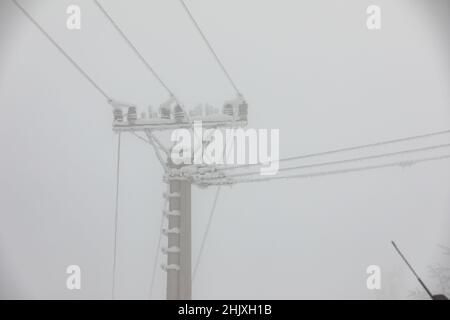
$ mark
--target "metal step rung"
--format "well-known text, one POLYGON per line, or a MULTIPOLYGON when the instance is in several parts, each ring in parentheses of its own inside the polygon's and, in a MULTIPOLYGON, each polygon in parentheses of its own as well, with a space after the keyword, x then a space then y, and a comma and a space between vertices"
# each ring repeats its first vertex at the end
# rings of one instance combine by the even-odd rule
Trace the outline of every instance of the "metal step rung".
POLYGON ((173 253, 180 253, 180 248, 176 246, 173 246, 168 248, 166 247, 162 247, 161 249, 162 253, 168 255, 166 254, 173 253))
POLYGON ((180 234, 180 230, 179 228, 175 228, 169 229, 164 228, 163 227, 162 232, 165 236, 168 236, 170 234, 180 234))
POLYGON ((167 217, 172 216, 179 216, 181 215, 179 210, 163 210, 164 217, 165 216, 167 217))
POLYGON ((161 264, 161 267, 163 271, 167 271, 172 270, 178 271, 180 270, 180 266, 175 264, 165 265, 167 264, 161 264))

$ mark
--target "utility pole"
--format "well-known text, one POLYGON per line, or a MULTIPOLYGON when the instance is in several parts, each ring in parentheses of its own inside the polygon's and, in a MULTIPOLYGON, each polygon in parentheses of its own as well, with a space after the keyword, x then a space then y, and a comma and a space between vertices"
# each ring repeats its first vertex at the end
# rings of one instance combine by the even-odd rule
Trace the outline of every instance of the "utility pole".
POLYGON ((166 215, 168 222, 168 228, 166 232, 168 239, 168 245, 167 249, 163 249, 167 254, 167 265, 165 268, 167 272, 167 300, 190 300, 191 298, 191 197, 191 181, 184 177, 168 177, 169 191, 167 195, 169 202, 169 210, 166 215))
MULTIPOLYGON (((167 219, 167 227, 160 231, 167 237, 167 246, 162 248, 162 252, 167 256, 166 263, 161 266, 167 273, 166 299, 171 300, 190 300, 192 296, 191 227, 191 186, 197 182, 195 176, 209 176, 209 174, 218 174, 213 166, 196 165, 174 164, 171 159, 171 147, 163 143, 155 133, 168 133, 181 128, 193 130, 193 136, 195 135, 192 121, 188 120, 183 109, 172 98, 160 106, 159 114, 138 115, 136 106, 114 100, 108 101, 113 109, 113 130, 118 133, 129 132, 146 141, 152 146, 158 159, 164 170, 164 182, 168 184, 168 188, 164 196, 168 203, 168 207, 164 209, 164 215, 167 219), (143 138, 136 133, 145 133, 148 139, 143 138), (171 107, 175 102, 175 106, 171 107)), ((195 117, 195 121, 202 121, 203 128, 208 129, 244 127, 247 125, 247 104, 241 95, 227 102, 221 115, 216 109, 209 113, 201 109, 195 117)))

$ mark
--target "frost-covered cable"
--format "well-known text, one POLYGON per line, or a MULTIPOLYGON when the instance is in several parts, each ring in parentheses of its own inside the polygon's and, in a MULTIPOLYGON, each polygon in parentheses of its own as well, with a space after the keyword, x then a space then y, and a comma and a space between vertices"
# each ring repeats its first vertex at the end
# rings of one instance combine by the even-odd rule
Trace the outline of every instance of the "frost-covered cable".
POLYGON ((112 299, 115 300, 116 277, 117 255, 117 251, 118 229, 119 207, 119 194, 120 188, 119 190, 120 180, 120 166, 121 144, 121 133, 118 133, 117 153, 116 176, 116 190, 115 205, 114 228, 114 234, 113 257, 112 280, 112 299))
POLYGON ((75 60, 57 43, 29 13, 25 10, 23 6, 21 6, 17 0, 11 0, 15 5, 41 32, 59 51, 83 76, 99 93, 109 101, 112 100, 101 87, 93 80, 75 60))
POLYGON ((162 78, 155 70, 132 42, 118 25, 115 21, 98 0, 93 0, 96 5, 123 39, 147 69, 157 80, 161 85, 169 94, 182 109, 184 111, 186 119, 190 118, 187 111, 171 89, 169 87, 162 79, 162 78))
MULTIPOLYGON (((297 156, 286 157, 272 162, 283 162, 304 159, 321 156, 334 154, 338 153, 358 150, 375 147, 397 143, 402 142, 417 140, 450 133, 450 129, 445 129, 447 130, 436 131, 424 134, 405 137, 377 142, 368 144, 346 147, 322 152, 306 154, 297 156)), ((258 163, 256 164, 251 164, 228 166, 219 168, 223 171, 247 168, 260 166, 265 164, 263 163, 258 163)))
POLYGON ((179 0, 184 9, 190 18, 192 22, 201 36, 211 53, 219 65, 229 82, 236 92, 238 96, 242 96, 242 95, 234 81, 215 51, 212 46, 210 42, 200 27, 198 23, 194 17, 184 1, 183 0, 179 0))
POLYGON ((450 154, 440 156, 424 158, 419 158, 402 161, 393 162, 379 165, 365 166, 360 167, 325 171, 304 174, 300 174, 285 176, 277 176, 258 178, 234 178, 226 178, 214 180, 202 181, 195 181, 194 183, 205 186, 218 185, 232 185, 240 183, 245 183, 262 182, 276 180, 282 180, 306 178, 310 178, 356 172, 379 169, 391 167, 404 166, 409 166, 420 163, 450 159, 450 154))
MULTIPOLYGON (((427 151, 439 149, 446 148, 450 147, 450 144, 439 144, 441 145, 436 145, 419 148, 403 150, 389 153, 385 153, 368 156, 332 161, 318 163, 305 165, 282 168, 278 169, 278 172, 290 171, 294 170, 311 168, 325 166, 340 164, 363 161, 366 160, 377 159, 407 154, 427 151)), ((260 174, 260 171, 254 171, 250 172, 246 172, 242 173, 230 174, 225 175, 226 178, 230 178, 248 176, 260 174)), ((209 178, 207 177, 203 180, 210 180, 216 178, 209 178)))

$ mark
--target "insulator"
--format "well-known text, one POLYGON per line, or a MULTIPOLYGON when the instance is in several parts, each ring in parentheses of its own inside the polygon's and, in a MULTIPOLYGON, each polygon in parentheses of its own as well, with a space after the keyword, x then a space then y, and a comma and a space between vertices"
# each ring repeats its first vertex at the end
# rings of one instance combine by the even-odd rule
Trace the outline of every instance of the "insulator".
POLYGON ((114 120, 117 121, 123 121, 123 114, 122 109, 116 108, 114 108, 113 111, 114 120))
POLYGON ((223 114, 231 116, 233 116, 233 105, 229 103, 226 103, 223 107, 223 111, 222 109, 223 114))
POLYGON ((239 105, 239 118, 242 120, 247 121, 248 111, 248 105, 246 101, 242 101, 239 105))
POLYGON ((160 117, 163 119, 170 119, 171 115, 171 113, 170 108, 162 106, 159 109, 160 117))
POLYGON ((133 122, 137 120, 137 114, 136 107, 132 106, 128 108, 127 119, 129 122, 133 122))
POLYGON ((183 122, 184 118, 185 118, 185 114, 183 110, 180 105, 177 104, 174 108, 174 117, 177 123, 178 122, 183 122))

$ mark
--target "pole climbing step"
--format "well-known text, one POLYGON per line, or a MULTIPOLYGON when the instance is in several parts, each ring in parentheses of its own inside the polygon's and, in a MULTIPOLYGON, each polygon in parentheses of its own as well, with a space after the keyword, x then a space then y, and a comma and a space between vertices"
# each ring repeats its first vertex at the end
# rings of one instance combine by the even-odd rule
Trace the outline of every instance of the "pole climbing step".
POLYGON ((165 265, 167 264, 161 264, 161 266, 162 270, 167 272, 167 271, 171 270, 180 271, 180 266, 175 264, 165 265))

